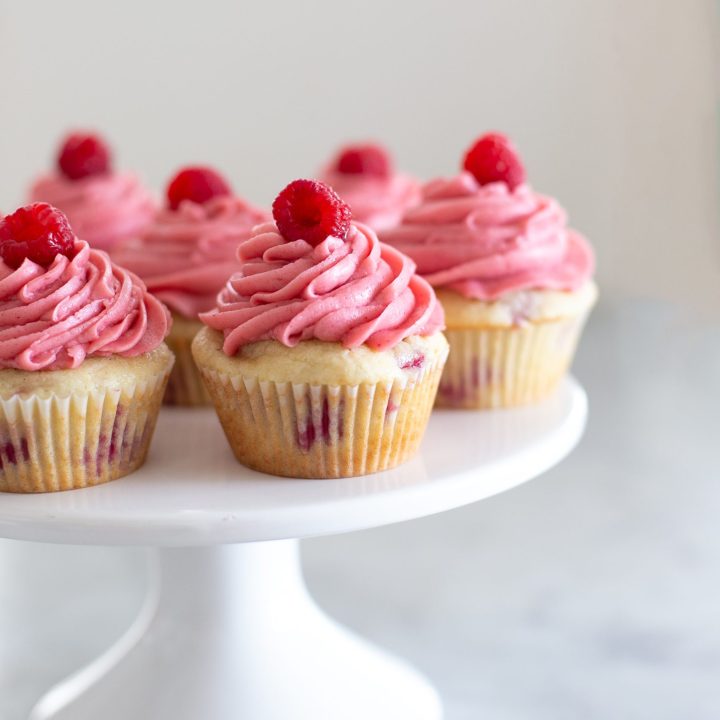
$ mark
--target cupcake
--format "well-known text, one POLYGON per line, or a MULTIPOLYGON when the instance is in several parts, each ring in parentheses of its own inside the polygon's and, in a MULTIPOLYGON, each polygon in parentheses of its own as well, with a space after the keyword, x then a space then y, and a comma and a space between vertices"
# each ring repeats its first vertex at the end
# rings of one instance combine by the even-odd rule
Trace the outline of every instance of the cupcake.
POLYGON ((442 334, 443 314, 430 285, 414 273, 414 263, 399 252, 380 243, 370 227, 352 222, 349 208, 330 187, 312 180, 295 180, 280 193, 273 204, 274 221, 257 226, 237 252, 241 264, 218 297, 217 307, 200 317, 207 326, 195 339, 192 350, 236 458, 250 468, 277 475, 308 478, 331 478, 361 475, 394 467, 415 453, 423 436, 447 353, 447 344, 442 334))
POLYGON ((445 311, 450 357, 439 388, 437 404, 442 407, 493 408, 535 403, 552 393, 570 365, 582 327, 598 293, 593 281, 594 255, 586 239, 567 227, 565 212, 554 199, 536 193, 526 184, 523 164, 507 138, 497 133, 481 137, 466 154, 462 172, 453 178, 432 180, 423 187, 421 204, 406 213, 400 226, 382 234, 381 239, 413 258, 420 274, 434 287, 445 311))
POLYGON ((420 183, 409 175, 397 172, 394 168, 392 159, 386 149, 379 144, 354 144, 342 148, 320 172, 320 180, 331 186, 350 207, 355 220, 368 225, 377 232, 393 227, 399 222, 405 210, 418 202, 420 197, 420 183))
POLYGON ((58 154, 56 171, 44 175, 34 182, 30 190, 30 202, 46 202, 60 209, 67 217, 76 235, 96 248, 109 251, 119 243, 140 234, 153 219, 156 209, 156 203, 153 196, 132 173, 113 171, 111 153, 107 144, 97 135, 85 133, 73 133, 64 140, 58 154))
POLYGON ((38 203, 20 209, 0 221, 0 492, 46 492, 79 488, 107 482, 132 472, 144 462, 173 358, 163 340, 169 329, 170 315, 164 306, 149 294, 139 278, 113 264, 107 254, 76 238, 63 214, 48 204, 38 203))
POLYGON ((171 404, 191 406, 210 405, 210 400, 199 377, 190 349, 193 338, 202 327, 197 315, 214 307, 217 295, 228 278, 238 268, 237 249, 240 242, 248 238, 253 226, 268 219, 269 215, 235 196, 226 180, 211 168, 189 167, 179 171, 167 187, 167 207, 159 212, 153 223, 142 236, 121 245, 113 254, 113 259, 142 278, 150 291, 162 300, 173 312, 173 328, 166 341, 176 356, 176 363, 168 385, 165 401, 171 404))

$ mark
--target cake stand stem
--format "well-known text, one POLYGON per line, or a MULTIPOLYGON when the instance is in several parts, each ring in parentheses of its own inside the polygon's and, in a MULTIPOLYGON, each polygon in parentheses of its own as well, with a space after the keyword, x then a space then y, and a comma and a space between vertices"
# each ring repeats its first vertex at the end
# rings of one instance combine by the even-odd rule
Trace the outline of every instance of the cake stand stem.
POLYGON ((435 690, 415 671, 336 624, 315 605, 305 587, 301 573, 297 540, 274 542, 151 551, 151 589, 139 617, 123 637, 99 659, 50 691, 33 710, 30 720, 136 720, 323 720, 327 718, 350 720, 438 720, 442 714, 435 690))

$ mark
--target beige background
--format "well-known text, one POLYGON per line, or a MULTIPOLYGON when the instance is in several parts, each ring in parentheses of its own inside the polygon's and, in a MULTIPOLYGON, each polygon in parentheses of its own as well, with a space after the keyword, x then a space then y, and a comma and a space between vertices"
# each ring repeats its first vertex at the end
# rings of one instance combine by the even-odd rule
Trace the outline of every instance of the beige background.
POLYGON ((619 289, 709 305, 720 300, 720 243, 718 229, 718 8, 714 0, 470 0, 463 2, 384 2, 373 0, 246 3, 216 0, 199 3, 0 0, 0 210, 17 205, 30 178, 49 163, 57 138, 66 128, 79 125, 102 128, 115 144, 121 165, 138 169, 158 191, 171 170, 188 161, 215 162, 231 176, 239 192, 264 203, 290 178, 311 173, 336 144, 346 138, 382 137, 395 151, 400 165, 424 177, 454 172, 463 149, 480 130, 494 127, 509 132, 523 151, 534 187, 560 197, 576 226, 590 236, 599 251, 599 277, 606 290, 619 289))

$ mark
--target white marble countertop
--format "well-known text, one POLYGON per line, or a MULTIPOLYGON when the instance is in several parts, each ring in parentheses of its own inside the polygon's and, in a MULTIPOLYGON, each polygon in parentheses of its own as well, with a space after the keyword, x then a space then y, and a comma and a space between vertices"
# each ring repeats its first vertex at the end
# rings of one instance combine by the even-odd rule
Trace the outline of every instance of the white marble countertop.
MULTIPOLYGON (((430 676, 443 694, 447 720, 627 720, 716 720, 720 715, 720 474, 719 468, 720 325, 693 320, 689 314, 648 302, 600 306, 585 336, 575 371, 590 395, 590 424, 580 448, 563 464, 529 485, 459 511, 376 530, 304 543, 306 577, 318 601, 342 621, 415 663, 430 676)), ((143 557, 137 550, 49 546, 0 541, 0 720, 24 720, 33 701, 50 685, 95 656, 125 629, 140 605, 144 584, 143 557)))

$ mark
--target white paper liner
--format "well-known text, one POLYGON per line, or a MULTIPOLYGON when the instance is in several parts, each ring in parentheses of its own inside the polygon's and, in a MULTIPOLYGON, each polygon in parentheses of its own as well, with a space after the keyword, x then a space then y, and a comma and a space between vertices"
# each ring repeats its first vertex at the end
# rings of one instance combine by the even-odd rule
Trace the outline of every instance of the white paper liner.
POLYGON ((417 452, 431 411, 445 356, 423 368, 409 371, 404 379, 393 382, 345 386, 263 381, 239 375, 232 376, 202 367, 201 373, 215 404, 217 412, 229 442, 238 460, 251 468, 275 475, 308 478, 332 478, 362 475, 394 467, 417 452))
POLYGON ((169 379, 164 399, 165 404, 183 406, 212 406, 212 401, 203 383, 191 351, 192 338, 176 337, 171 334, 166 340, 166 342, 175 355, 175 363, 169 379))
POLYGON ((450 346, 450 354, 441 379, 436 402, 436 407, 483 409, 518 406, 538 402, 553 392, 567 371, 574 356, 578 340, 587 317, 586 312, 580 316, 528 324, 516 327, 449 329, 444 332, 450 346))
POLYGON ((42 397, 16 395, 0 400, 0 491, 28 493, 58 491, 85 487, 109 481, 130 473, 143 463, 151 440, 170 368, 165 372, 145 381, 127 382, 122 387, 100 388, 90 392, 42 397))

